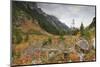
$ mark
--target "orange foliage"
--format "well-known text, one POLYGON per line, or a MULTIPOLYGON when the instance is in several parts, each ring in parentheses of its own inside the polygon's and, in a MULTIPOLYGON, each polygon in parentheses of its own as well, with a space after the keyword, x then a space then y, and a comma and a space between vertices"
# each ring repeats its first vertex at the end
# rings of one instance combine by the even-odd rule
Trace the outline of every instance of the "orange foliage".
POLYGON ((74 52, 70 54, 69 55, 70 60, 75 61, 79 61, 80 59, 79 55, 76 53, 74 52))
POLYGON ((22 52, 23 51, 29 46, 28 43, 23 43, 19 44, 18 43, 15 47, 14 45, 14 51, 17 52, 22 52))
POLYGON ((19 58, 14 60, 14 64, 31 64, 32 60, 32 56, 28 55, 24 56, 23 56, 19 58))

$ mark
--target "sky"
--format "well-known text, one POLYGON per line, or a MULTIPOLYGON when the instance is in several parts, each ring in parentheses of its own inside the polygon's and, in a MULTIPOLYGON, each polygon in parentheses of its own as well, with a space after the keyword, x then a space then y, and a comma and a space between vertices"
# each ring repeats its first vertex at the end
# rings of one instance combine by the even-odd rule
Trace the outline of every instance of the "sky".
POLYGON ((56 16, 61 22, 66 24, 67 26, 72 27, 73 26, 79 28, 82 22, 85 28, 87 26, 92 22, 93 17, 95 17, 95 6, 89 6, 77 5, 65 4, 61 4, 47 3, 38 3, 38 5, 37 3, 38 7, 42 9, 45 13, 56 16), (73 21, 74 18, 74 25, 72 25, 73 21))

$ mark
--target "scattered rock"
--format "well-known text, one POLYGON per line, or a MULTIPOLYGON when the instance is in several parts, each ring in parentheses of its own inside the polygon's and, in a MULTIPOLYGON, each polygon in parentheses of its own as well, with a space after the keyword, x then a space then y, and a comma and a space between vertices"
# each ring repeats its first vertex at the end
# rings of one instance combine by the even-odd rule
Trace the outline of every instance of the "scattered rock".
POLYGON ((79 49, 85 50, 89 50, 89 45, 87 40, 83 39, 81 40, 80 40, 75 44, 81 48, 79 49))

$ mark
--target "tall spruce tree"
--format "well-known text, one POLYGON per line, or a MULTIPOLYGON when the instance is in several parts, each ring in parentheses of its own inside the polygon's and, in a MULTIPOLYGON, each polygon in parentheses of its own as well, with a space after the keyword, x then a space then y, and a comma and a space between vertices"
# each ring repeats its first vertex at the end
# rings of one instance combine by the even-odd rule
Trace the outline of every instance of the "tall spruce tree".
POLYGON ((83 23, 81 23, 80 30, 81 36, 85 35, 84 34, 84 27, 83 23))

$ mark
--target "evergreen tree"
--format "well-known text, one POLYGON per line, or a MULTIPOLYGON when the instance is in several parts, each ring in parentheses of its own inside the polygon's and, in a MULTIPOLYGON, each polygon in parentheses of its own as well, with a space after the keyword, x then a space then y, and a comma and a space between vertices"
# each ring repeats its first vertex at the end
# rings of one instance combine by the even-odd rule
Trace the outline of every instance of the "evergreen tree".
POLYGON ((85 35, 84 34, 84 27, 83 23, 81 23, 80 30, 81 36, 85 35))

